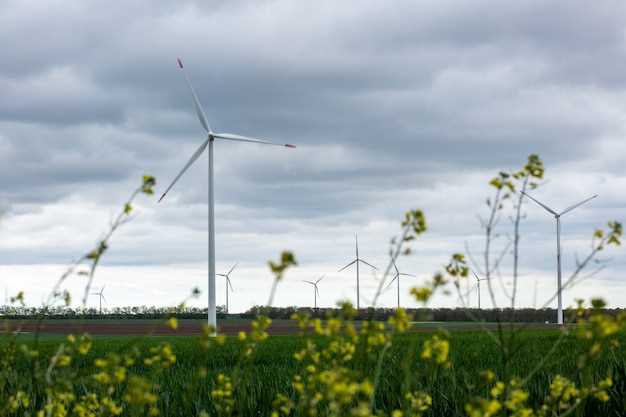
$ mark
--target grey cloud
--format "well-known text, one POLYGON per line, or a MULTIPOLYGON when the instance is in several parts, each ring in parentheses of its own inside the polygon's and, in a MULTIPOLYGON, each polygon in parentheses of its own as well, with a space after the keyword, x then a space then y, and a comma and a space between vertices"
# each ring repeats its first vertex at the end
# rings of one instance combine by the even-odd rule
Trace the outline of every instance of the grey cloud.
MULTIPOLYGON (((585 236, 599 218, 619 218, 626 203, 618 191, 623 184, 623 74, 626 52, 623 40, 624 4, 615 1, 589 7, 588 2, 433 2, 388 4, 379 2, 304 4, 281 2, 130 2, 123 5, 11 2, 0 3, 0 37, 6 42, 0 72, 0 203, 12 205, 6 226, 45 234, 45 226, 26 228, 20 221, 29 215, 48 216, 45 207, 73 207, 93 203, 115 210, 145 172, 158 176, 157 192, 163 190, 203 139, 184 81, 173 60, 181 55, 215 129, 298 144, 296 151, 221 143, 216 146, 216 188, 220 257, 229 260, 244 250, 258 264, 284 245, 291 244, 313 263, 337 255, 330 248, 355 231, 367 229, 381 240, 381 254, 390 234, 381 224, 394 224, 405 209, 423 206, 433 227, 425 252, 431 260, 461 247, 464 239, 476 233, 474 217, 489 190, 483 184, 496 170, 518 168, 529 153, 540 153, 558 186, 548 189, 557 204, 566 203, 569 196, 599 186, 605 199, 572 222, 572 236, 585 236)), ((112 264, 203 263, 206 241, 206 161, 204 157, 181 181, 167 201, 157 206, 153 198, 142 200, 144 212, 111 250, 112 264)), ((80 240, 59 248, 34 241, 33 246, 42 249, 37 257, 22 247, 4 247, 3 262, 49 262, 68 257, 91 240, 80 240)), ((551 222, 529 208, 529 252, 543 271, 551 269, 550 241, 544 234, 551 222)), ((71 222, 50 215, 50 222, 71 222)))

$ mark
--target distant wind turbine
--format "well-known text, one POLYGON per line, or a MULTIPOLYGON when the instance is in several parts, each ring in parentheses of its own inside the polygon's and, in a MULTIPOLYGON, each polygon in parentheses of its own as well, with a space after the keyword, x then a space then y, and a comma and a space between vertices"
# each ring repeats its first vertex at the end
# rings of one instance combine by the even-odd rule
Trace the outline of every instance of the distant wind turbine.
POLYGON ((105 288, 105 286, 104 285, 100 291, 101 292, 95 292, 90 294, 93 295, 98 295, 99 297, 99 314, 102 314, 102 302, 103 300, 108 303, 106 300, 106 299, 103 294, 103 292, 105 288))
POLYGON ((208 146, 208 155, 209 159, 208 168, 208 236, 209 240, 208 251, 208 324, 215 329, 217 324, 216 315, 215 275, 215 232, 214 209, 214 177, 213 154, 213 144, 216 139, 220 139, 229 141, 246 142, 295 148, 295 146, 290 144, 280 144, 255 138, 226 133, 216 133, 212 131, 199 100, 189 78, 185 72, 183 66, 181 59, 177 59, 178 65, 184 75, 192 96, 194 105, 195 111, 202 127, 207 135, 207 137, 191 157, 187 163, 165 191, 159 200, 159 203, 187 170, 202 154, 208 146))
POLYGON ((480 311, 481 307, 481 297, 480 282, 482 281, 486 281, 489 279, 487 278, 479 278, 477 274, 472 270, 472 272, 475 277, 477 282, 476 283, 478 298, 478 308, 480 311))
POLYGON ((577 208, 595 198, 599 196, 597 194, 571 206, 559 213, 549 207, 526 193, 522 191, 522 194, 526 196, 543 208, 555 217, 556 221, 557 247, 557 296, 558 300, 557 321, 559 325, 563 324, 562 293, 562 278, 561 255, 561 246, 560 241, 561 227, 560 218, 565 214, 577 208))
POLYGON ((322 276, 315 281, 301 280, 304 282, 309 284, 313 286, 314 290, 314 308, 317 309, 317 298, 319 295, 319 291, 318 286, 319 282, 325 278, 325 276, 322 276))
POLYGON ((356 275, 357 285, 356 289, 357 293, 357 310, 360 309, 360 279, 359 262, 369 266, 374 269, 378 269, 376 267, 363 260, 359 258, 358 241, 358 237, 355 233, 356 251, 356 258, 338 271, 338 273, 355 264, 356 266, 356 275))
POLYGON ((416 277, 415 275, 404 273, 399 272, 399 271, 394 259, 392 259, 392 262, 395 270, 395 274, 393 279, 391 280, 387 286, 387 288, 392 285, 394 281, 397 283, 397 306, 398 310, 400 307, 400 276, 416 277))
POLYGON ((219 276, 223 276, 226 280, 226 314, 230 313, 229 312, 229 288, 230 286, 230 291, 234 291, 230 279, 230 275, 233 271, 237 265, 237 263, 236 262, 226 274, 216 274, 219 276))

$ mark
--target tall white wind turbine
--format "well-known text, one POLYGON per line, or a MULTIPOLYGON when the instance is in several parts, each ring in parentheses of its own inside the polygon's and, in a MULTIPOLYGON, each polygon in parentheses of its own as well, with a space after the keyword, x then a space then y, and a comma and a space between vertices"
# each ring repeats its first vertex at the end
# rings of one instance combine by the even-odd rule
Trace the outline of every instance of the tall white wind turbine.
POLYGON ((102 314, 102 303, 103 299, 106 303, 107 302, 106 299, 103 294, 105 287, 104 285, 100 291, 101 292, 95 292, 90 294, 93 295, 98 295, 99 297, 99 314, 102 314))
POLYGON ((304 282, 309 284, 313 286, 314 290, 314 308, 317 309, 317 298, 319 295, 319 291, 318 286, 319 282, 325 278, 325 276, 322 276, 315 281, 301 280, 304 282))
POLYGON ((594 195, 567 208, 559 213, 549 207, 523 191, 522 194, 526 196, 543 208, 555 217, 556 221, 557 247, 557 297, 558 301, 557 322, 561 326, 563 323, 562 294, 562 279, 561 256, 561 246, 560 241, 561 227, 560 218, 565 214, 577 208, 595 198, 599 195, 594 195))
POLYGON ((359 258, 358 241, 358 237, 355 233, 356 251, 356 258, 338 271, 341 272, 352 265, 356 265, 356 278, 357 284, 356 288, 357 294, 357 310, 360 309, 360 273, 359 264, 362 263, 374 269, 378 269, 376 267, 363 260, 359 258))
POLYGON ((159 200, 160 203, 173 186, 187 170, 201 155, 208 148, 208 223, 208 237, 209 241, 208 250, 208 324, 216 329, 217 325, 216 314, 215 271, 215 233, 214 210, 214 181, 213 148, 214 141, 218 139, 230 141, 245 142, 294 148, 296 146, 289 144, 281 144, 275 143, 265 140, 228 133, 216 133, 212 131, 199 100, 189 78, 185 72, 181 59, 177 59, 178 65, 184 75, 192 96, 196 114, 207 136, 206 138, 187 163, 165 191, 159 200))
POLYGON ((229 312, 229 288, 230 286, 230 291, 234 291, 230 279, 230 275, 233 271, 237 265, 237 263, 236 262, 226 274, 217 274, 217 275, 225 278, 226 282, 226 314, 230 313, 229 312))
POLYGON ((399 310, 400 306, 400 276, 416 277, 415 275, 404 273, 399 272, 398 268, 395 262, 396 261, 392 259, 392 261, 395 271, 394 277, 393 278, 389 283, 386 288, 387 288, 392 285, 394 281, 396 282, 397 286, 397 307, 399 310))

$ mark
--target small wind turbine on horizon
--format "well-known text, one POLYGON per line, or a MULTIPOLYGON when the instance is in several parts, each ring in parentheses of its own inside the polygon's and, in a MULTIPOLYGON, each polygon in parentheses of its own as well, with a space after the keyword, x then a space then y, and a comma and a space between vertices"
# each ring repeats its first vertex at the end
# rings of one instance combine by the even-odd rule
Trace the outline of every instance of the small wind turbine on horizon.
POLYGON ((397 284, 397 307, 399 310, 400 306, 400 276, 416 277, 415 275, 404 273, 399 272, 398 268, 395 262, 395 259, 391 259, 395 270, 395 274, 393 278, 389 283, 386 288, 387 288, 392 285, 395 280, 397 284))
POLYGON ((101 292, 95 292, 90 294, 93 295, 98 295, 99 297, 99 314, 102 314, 102 302, 103 300, 108 303, 106 300, 106 299, 103 294, 103 292, 105 288, 105 286, 104 285, 100 291, 101 292))
POLYGON ((561 227, 560 218, 565 214, 579 207, 597 197, 599 196, 596 194, 569 207, 559 213, 531 196, 527 193, 522 191, 522 194, 526 196, 543 208, 555 217, 556 221, 557 247, 557 296, 558 300, 557 317, 557 324, 562 325, 563 323, 562 294, 562 278, 561 255, 561 246, 560 241, 561 227))
POLYGON ((226 280, 226 314, 230 313, 229 312, 229 288, 230 286, 230 291, 234 291, 230 279, 230 275, 233 271, 237 265, 239 263, 235 263, 231 268, 226 274, 216 274, 219 276, 223 276, 226 280))
POLYGON ((360 309, 360 274, 359 263, 362 263, 376 270, 376 267, 363 260, 359 258, 358 241, 358 237, 355 232, 356 252, 356 258, 338 271, 341 272, 354 264, 356 265, 356 276, 357 284, 356 288, 357 294, 357 310, 360 309))
POLYGON ((479 278, 477 274, 472 270, 472 272, 475 277, 477 282, 476 283, 478 299, 478 308, 480 311, 481 307, 481 297, 480 282, 483 281, 488 281, 488 278, 479 278))
POLYGON ((302 281, 311 285, 314 287, 314 309, 317 309, 317 298, 319 295, 319 291, 318 286, 319 282, 325 278, 325 276, 323 275, 315 281, 302 280, 302 281))
POLYGON ((187 170, 203 153, 208 148, 208 241, 209 239, 208 249, 208 324, 215 329, 217 327, 216 308, 215 279, 215 231, 214 208, 214 176, 213 153, 213 144, 216 139, 220 139, 229 141, 244 142, 278 146, 292 148, 296 146, 289 144, 281 144, 272 142, 265 140, 228 133, 217 133, 213 132, 189 78, 185 72, 181 59, 177 59, 178 65, 184 76, 192 95, 195 111, 202 127, 205 132, 207 137, 191 157, 187 163, 165 191, 159 200, 160 203, 173 186, 187 170))

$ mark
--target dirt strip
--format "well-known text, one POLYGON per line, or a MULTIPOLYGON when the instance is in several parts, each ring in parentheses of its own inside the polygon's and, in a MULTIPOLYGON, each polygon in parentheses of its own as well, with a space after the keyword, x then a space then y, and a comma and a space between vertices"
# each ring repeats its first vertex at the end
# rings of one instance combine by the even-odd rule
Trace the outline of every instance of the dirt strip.
MULTIPOLYGON (((199 320, 180 320, 176 330, 169 328, 160 319, 152 322, 142 321, 124 320, 116 322, 91 320, 82 322, 58 320, 48 320, 41 324, 39 330, 41 334, 75 334, 88 333, 94 335, 142 336, 146 335, 161 336, 169 335, 174 336, 188 336, 201 335, 204 322, 199 320)), ((298 334, 297 323, 290 321, 276 321, 269 327, 269 333, 273 335, 291 335, 298 334)), ((238 321, 234 322, 222 321, 218 324, 219 334, 236 335, 241 331, 250 331, 249 323, 238 321)), ((12 321, 10 325, 10 330, 25 333, 32 333, 37 331, 38 324, 33 323, 12 321)), ((443 322, 441 327, 449 331, 474 331, 481 330, 481 326, 477 324, 447 325, 443 322)), ((415 326, 410 330, 414 332, 436 332, 440 327, 436 325, 415 326)), ((532 324, 527 327, 528 330, 553 330, 557 328, 552 325, 532 324)), ((488 328, 495 329, 495 324, 486 324, 488 328)))

